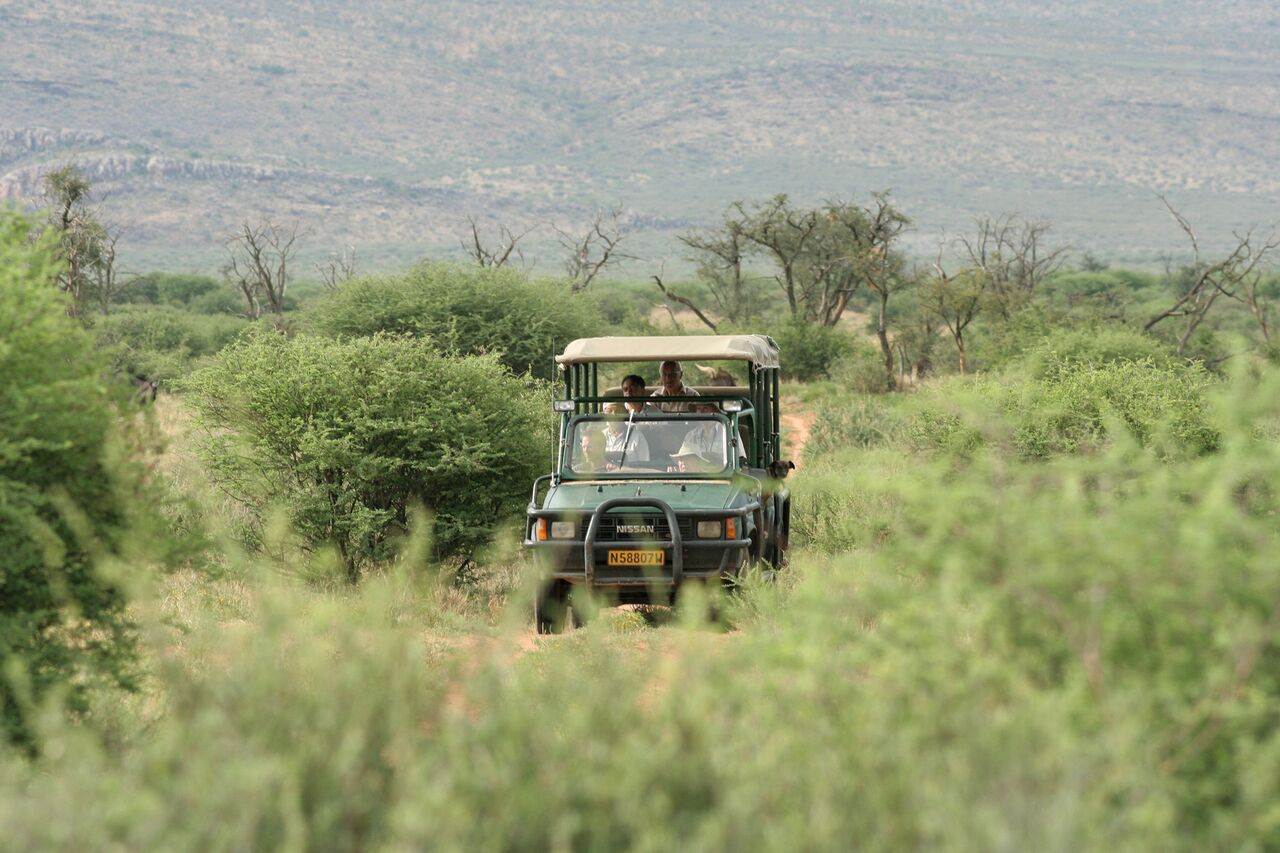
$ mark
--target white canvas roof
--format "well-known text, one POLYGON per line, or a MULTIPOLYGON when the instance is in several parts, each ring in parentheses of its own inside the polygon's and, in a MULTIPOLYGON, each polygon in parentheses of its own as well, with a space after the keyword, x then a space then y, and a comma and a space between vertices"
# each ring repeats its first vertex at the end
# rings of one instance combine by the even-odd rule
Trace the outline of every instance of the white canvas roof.
POLYGON ((763 335, 723 335, 719 336, 643 336, 586 338, 572 341, 555 360, 560 364, 655 361, 699 361, 728 360, 752 362, 761 367, 774 368, 779 367, 779 353, 777 345, 770 337, 763 335))

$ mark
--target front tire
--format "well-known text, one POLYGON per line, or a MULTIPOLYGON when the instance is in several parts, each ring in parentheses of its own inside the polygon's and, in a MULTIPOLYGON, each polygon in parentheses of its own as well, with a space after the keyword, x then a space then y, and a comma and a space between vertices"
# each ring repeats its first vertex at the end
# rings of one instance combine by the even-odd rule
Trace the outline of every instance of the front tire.
POLYGON ((534 605, 534 625, 537 634, 558 634, 585 625, 584 615, 580 608, 573 606, 571 599, 572 584, 564 580, 554 580, 547 583, 535 598, 534 605))
POLYGON ((539 635, 559 633, 563 629, 567 607, 568 583, 561 580, 554 580, 544 584, 535 597, 533 611, 535 631, 539 635))

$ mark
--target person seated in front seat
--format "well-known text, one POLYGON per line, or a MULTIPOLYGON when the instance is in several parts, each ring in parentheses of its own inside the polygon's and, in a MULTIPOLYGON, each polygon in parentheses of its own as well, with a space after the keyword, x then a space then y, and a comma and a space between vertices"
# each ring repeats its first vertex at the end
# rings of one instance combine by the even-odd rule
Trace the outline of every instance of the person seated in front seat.
POLYGON ((668 470, 681 473, 706 473, 721 470, 724 465, 706 458, 686 442, 671 458, 675 464, 668 470))
MULTIPOLYGON (((711 420, 697 421, 684 438, 684 444, 694 449, 699 455, 708 460, 722 460, 724 456, 725 429, 720 422, 711 420)), ((691 405, 693 413, 710 414, 718 413, 719 407, 716 403, 699 403, 691 405)))
MULTIPOLYGON (((630 419, 617 418, 606 421, 606 453, 619 457, 619 465, 625 466, 626 462, 649 462, 650 452, 648 443, 637 423, 630 419)), ((604 413, 610 415, 623 415, 626 411, 621 403, 610 402, 603 405, 604 413)))
POLYGON ((608 470, 606 459, 606 443, 603 429, 596 425, 588 425, 582 429, 579 439, 579 453, 575 454, 576 458, 570 467, 576 473, 598 473, 608 470))

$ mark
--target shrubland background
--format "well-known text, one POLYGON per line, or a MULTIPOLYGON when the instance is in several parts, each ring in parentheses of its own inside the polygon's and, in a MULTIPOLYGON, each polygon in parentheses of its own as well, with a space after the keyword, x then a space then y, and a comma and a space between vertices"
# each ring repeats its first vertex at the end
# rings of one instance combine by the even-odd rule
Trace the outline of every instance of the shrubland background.
MULTIPOLYGON (((1205 239, 1226 242, 1232 229, 1273 217, 1280 195, 1280 81, 1276 45, 1280 14, 1274 4, 1147 0, 1050 6, 1034 0, 861 0, 655 0, 604 7, 588 0, 533 5, 513 0, 338 3, 240 3, 233 9, 190 0, 50 0, 0 9, 7 50, 0 57, 0 198, 37 205, 42 173, 72 159, 107 190, 132 239, 123 249, 130 269, 217 270, 219 241, 250 209, 312 227, 308 263, 352 245, 370 270, 391 271, 423 255, 454 251, 467 214, 521 230, 537 221, 571 229, 597 209, 623 203, 647 273, 675 269, 684 256, 676 235, 714 219, 727 197, 762 197, 784 186, 807 203, 862 187, 892 187, 922 225, 910 238, 921 254, 935 253, 940 233, 989 210, 1010 210, 1053 221, 1068 239, 1116 262, 1155 267, 1183 245, 1160 215, 1154 193, 1168 193, 1212 223, 1205 239)), ((530 237, 529 255, 544 272, 558 269, 557 234, 545 224, 530 237)))
POLYGON ((808 209, 777 198, 728 209, 725 228, 687 234, 697 278, 662 283, 531 276, 505 264, 420 265, 395 273, 296 281, 273 263, 218 279, 170 274, 112 277, 108 241, 68 171, 46 222, 0 219, 0 652, 0 823, 5 847, 32 848, 614 849, 1209 848, 1265 849, 1280 844, 1280 577, 1276 520, 1280 451, 1280 372, 1273 363, 1270 304, 1280 289, 1265 234, 1158 274, 1116 269, 1061 251, 1030 223, 987 221, 947 265, 914 264, 899 248, 907 219, 885 197, 808 209), (672 613, 601 610, 584 630, 538 639, 527 615, 537 577, 515 545, 530 480, 551 465, 552 354, 575 336, 711 331, 771 332, 782 346, 787 437, 796 456, 793 556, 774 584, 750 576, 708 625, 697 605, 672 613))

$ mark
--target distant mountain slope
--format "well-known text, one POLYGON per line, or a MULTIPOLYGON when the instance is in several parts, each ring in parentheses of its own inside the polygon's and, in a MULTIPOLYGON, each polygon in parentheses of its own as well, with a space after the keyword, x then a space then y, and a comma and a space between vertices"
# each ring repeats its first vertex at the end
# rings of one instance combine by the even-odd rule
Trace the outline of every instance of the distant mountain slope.
POLYGON ((890 187, 919 224, 914 238, 922 251, 978 214, 1010 210, 1053 220, 1062 237, 1100 253, 1141 260, 1184 248, 1153 200, 1167 191, 1188 213, 1225 234, 1230 226, 1280 219, 1280 11, 1261 3, 1041 4, 1030 0, 971 2, 704 0, 700 2, 375 2, 366 4, 101 0, 89 5, 53 0, 36 6, 0 5, 0 197, 29 202, 45 169, 68 160, 79 161, 109 195, 108 209, 132 227, 127 241, 134 265, 211 266, 219 238, 241 218, 262 213, 308 223, 313 253, 353 243, 373 262, 391 263, 450 247, 468 213, 513 224, 582 219, 596 206, 624 202, 652 262, 672 252, 671 234, 716 216, 730 200, 787 191, 805 199, 890 187))

